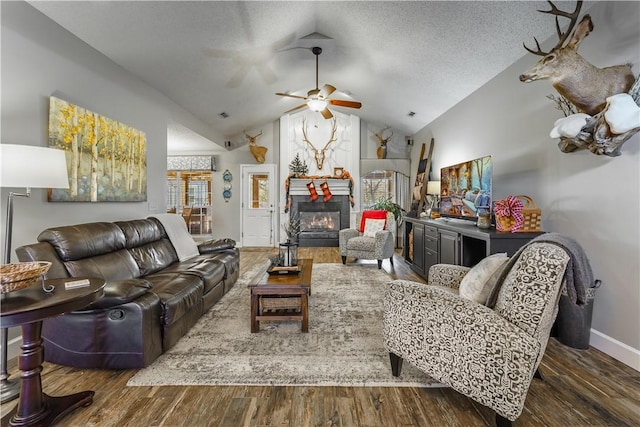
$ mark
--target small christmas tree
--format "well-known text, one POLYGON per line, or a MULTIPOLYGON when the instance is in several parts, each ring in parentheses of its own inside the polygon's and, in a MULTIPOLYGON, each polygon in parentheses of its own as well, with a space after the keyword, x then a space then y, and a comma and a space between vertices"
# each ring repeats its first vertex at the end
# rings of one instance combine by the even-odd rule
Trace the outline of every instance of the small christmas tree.
POLYGON ((308 171, 308 167, 304 161, 301 161, 300 156, 299 158, 299 153, 296 153, 296 155, 292 162, 290 163, 289 168, 290 172, 296 175, 296 176, 301 175, 305 175, 308 171))

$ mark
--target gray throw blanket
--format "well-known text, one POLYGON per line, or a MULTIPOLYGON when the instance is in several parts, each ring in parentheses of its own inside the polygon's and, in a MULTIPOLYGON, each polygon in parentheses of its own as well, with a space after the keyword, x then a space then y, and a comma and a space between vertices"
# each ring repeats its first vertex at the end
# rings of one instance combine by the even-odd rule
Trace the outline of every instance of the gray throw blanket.
POLYGON ((487 300, 487 306, 491 308, 495 307, 497 296, 504 280, 511 269, 516 262, 520 255, 530 244, 543 242, 557 245, 566 251, 570 258, 565 271, 566 288, 568 297, 571 302, 577 305, 583 305, 587 302, 586 293, 587 288, 596 286, 593 276, 593 272, 589 261, 584 251, 577 241, 567 236, 562 235, 558 233, 545 233, 533 239, 529 242, 521 247, 497 273, 499 275, 496 282, 487 300))

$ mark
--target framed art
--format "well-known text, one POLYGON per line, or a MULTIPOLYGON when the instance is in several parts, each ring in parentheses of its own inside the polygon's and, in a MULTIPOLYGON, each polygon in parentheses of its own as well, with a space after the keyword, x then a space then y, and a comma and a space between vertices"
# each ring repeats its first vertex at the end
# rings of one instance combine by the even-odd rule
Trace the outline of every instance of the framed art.
POLYGON ((333 171, 333 175, 337 177, 341 177, 343 175, 344 169, 343 167, 334 167, 333 171))
POLYGON ((50 100, 48 139, 50 147, 65 150, 69 180, 69 189, 48 189, 48 202, 139 202, 147 200, 147 183, 146 138, 145 133, 130 126, 82 108, 68 102, 52 96, 50 100))

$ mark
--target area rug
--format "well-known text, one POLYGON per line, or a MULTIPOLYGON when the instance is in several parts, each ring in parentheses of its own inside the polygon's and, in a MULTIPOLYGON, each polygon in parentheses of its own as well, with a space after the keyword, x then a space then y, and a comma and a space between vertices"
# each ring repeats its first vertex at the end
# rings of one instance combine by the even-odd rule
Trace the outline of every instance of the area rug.
POLYGON ((384 270, 378 270, 375 264, 363 265, 321 264, 313 264, 311 295, 309 301, 309 333, 300 333, 300 321, 261 322, 259 333, 250 333, 250 293, 247 285, 260 269, 266 269, 266 265, 255 267, 241 276, 235 285, 177 344, 148 367, 137 372, 128 382, 129 386, 202 385, 273 385, 435 387, 442 386, 406 362, 399 378, 392 377, 388 353, 383 344, 382 326, 384 288, 391 278, 384 270))

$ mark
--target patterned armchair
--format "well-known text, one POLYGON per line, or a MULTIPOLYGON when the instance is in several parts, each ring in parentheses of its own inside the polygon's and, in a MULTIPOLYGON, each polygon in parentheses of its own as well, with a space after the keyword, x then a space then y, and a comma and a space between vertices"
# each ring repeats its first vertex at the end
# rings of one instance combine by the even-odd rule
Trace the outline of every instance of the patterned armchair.
MULTIPOLYGON (((381 269, 383 259, 389 258, 392 265, 395 246, 393 233, 389 230, 393 230, 395 226, 395 219, 392 212, 387 212, 385 229, 376 232, 374 237, 366 236, 357 229, 342 229, 339 233, 339 244, 342 263, 346 264, 347 257, 353 257, 357 259, 376 259, 378 263, 378 269, 381 269)), ((359 226, 361 222, 362 213, 356 214, 356 224, 359 226)))
POLYGON ((384 341, 390 354, 392 374, 399 377, 404 358, 433 378, 495 411, 497 426, 508 426, 521 414, 529 387, 543 356, 557 311, 565 270, 569 261, 569 254, 560 246, 552 243, 536 242, 526 246, 517 258, 506 264, 505 270, 501 275, 504 279, 498 292, 494 309, 459 296, 457 290, 459 283, 470 268, 441 264, 431 266, 429 273, 429 285, 403 280, 396 280, 390 283, 384 296, 384 341))

